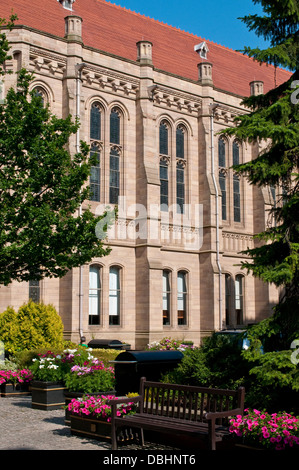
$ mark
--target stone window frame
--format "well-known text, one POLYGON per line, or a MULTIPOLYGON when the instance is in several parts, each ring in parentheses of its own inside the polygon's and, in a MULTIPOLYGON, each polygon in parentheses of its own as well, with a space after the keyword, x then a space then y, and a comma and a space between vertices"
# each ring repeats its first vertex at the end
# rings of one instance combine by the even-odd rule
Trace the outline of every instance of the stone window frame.
POLYGON ((236 327, 245 325, 246 311, 245 297, 246 293, 246 278, 244 274, 238 272, 234 275, 229 272, 224 272, 224 280, 225 310, 225 325, 232 327, 236 327), (240 297, 237 298, 237 282, 240 278, 241 282, 241 290, 240 297), (241 304, 241 309, 237 309, 237 304, 240 300, 241 304))
POLYGON ((189 304, 189 288, 188 290, 189 282, 189 273, 186 269, 182 268, 177 271, 176 284, 176 307, 177 315, 177 325, 180 327, 187 327, 188 325, 188 320, 189 314, 188 316, 189 304), (179 276, 181 273, 184 277, 184 284, 185 290, 181 291, 180 293, 184 295, 184 310, 179 310, 179 297, 178 284, 179 276), (182 317, 181 313, 178 312, 184 312, 182 317))
POLYGON ((96 325, 100 325, 103 323, 102 314, 102 308, 103 278, 103 266, 97 263, 91 263, 89 266, 89 284, 88 291, 89 305, 88 309, 89 315, 88 324, 89 326, 96 325), (93 290, 97 290, 98 312, 100 312, 96 315, 90 313, 90 291, 93 290), (92 289, 90 285, 90 272, 91 268, 96 268, 99 274, 99 280, 100 286, 95 289, 92 289), (91 316, 92 317, 98 317, 96 318, 97 319, 93 318, 92 319, 96 321, 91 321, 91 316))
POLYGON ((123 281, 123 267, 116 263, 114 263, 109 266, 108 277, 108 297, 109 301, 108 308, 109 323, 109 327, 120 327, 122 322, 122 307, 123 301, 122 303, 123 281), (110 298, 112 298, 111 294, 109 293, 112 291, 110 287, 110 277, 111 271, 112 269, 116 269, 118 273, 118 285, 116 291, 117 289, 117 305, 118 311, 117 315, 111 315, 110 312, 110 298))
POLYGON ((231 141, 222 135, 220 135, 217 142, 218 144, 218 180, 222 198, 221 208, 222 212, 222 220, 226 225, 233 224, 240 227, 244 225, 244 211, 243 207, 244 193, 244 187, 242 178, 234 172, 232 168, 234 161, 234 146, 238 145, 239 164, 243 162, 243 148, 241 142, 237 139, 231 141), (220 161, 220 154, 219 150, 221 141, 223 141, 225 153, 224 155, 225 161, 220 161), (238 199, 238 205, 235 204, 238 199), (236 215, 239 210, 239 216, 236 215))

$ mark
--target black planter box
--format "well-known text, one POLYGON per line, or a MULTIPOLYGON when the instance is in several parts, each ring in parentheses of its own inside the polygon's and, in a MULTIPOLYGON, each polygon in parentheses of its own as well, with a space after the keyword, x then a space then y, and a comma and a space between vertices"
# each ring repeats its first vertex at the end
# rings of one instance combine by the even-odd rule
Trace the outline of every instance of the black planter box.
MULTIPOLYGON (((98 440, 111 440, 111 424, 99 418, 88 415, 84 417, 72 414, 70 415, 71 425, 71 434, 76 435, 82 437, 89 437, 98 440)), ((119 445, 132 444, 134 441, 139 440, 139 430, 130 429, 130 428, 125 427, 117 430, 117 440, 119 445)))
POLYGON ((65 389, 64 385, 60 382, 51 382, 33 381, 31 385, 32 403, 32 408, 34 409, 47 410, 62 409, 65 404, 65 400, 64 393, 65 389))
POLYGON ((24 396, 30 396, 31 394, 30 390, 29 389, 29 383, 15 383, 17 384, 9 383, 5 383, 0 386, 1 397, 5 397, 24 396))

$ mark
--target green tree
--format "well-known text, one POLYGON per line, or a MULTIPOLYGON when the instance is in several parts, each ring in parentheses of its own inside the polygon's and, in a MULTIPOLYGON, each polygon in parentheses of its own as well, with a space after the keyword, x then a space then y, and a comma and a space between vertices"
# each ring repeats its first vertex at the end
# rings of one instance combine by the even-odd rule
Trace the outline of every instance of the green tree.
MULTIPOLYGON (((271 215, 276 222, 257 235, 258 243, 254 248, 244 252, 251 258, 243 262, 242 266, 264 281, 272 283, 284 289, 284 295, 279 304, 277 311, 287 310, 285 301, 298 311, 299 287, 299 228, 298 165, 299 161, 298 94, 299 76, 297 68, 298 64, 298 35, 299 13, 298 0, 269 1, 254 0, 255 4, 260 3, 265 13, 262 17, 255 15, 246 16, 242 19, 249 28, 270 42, 269 47, 265 50, 245 48, 243 52, 258 61, 290 68, 293 73, 290 79, 278 87, 265 94, 244 99, 243 103, 250 112, 236 118, 236 127, 224 130, 227 135, 233 135, 242 141, 263 144, 263 149, 256 159, 233 167, 235 172, 246 177, 251 184, 261 187, 275 188, 278 200, 276 205, 271 208, 271 215)), ((298 314, 293 325, 293 333, 299 330, 298 326, 299 318, 298 314)))
MULTIPOLYGON (((23 69, 19 72, 16 90, 11 88, 8 92, 4 103, 0 105, 0 284, 8 285, 12 280, 23 281, 48 277, 62 277, 69 270, 90 261, 94 257, 103 257, 111 251, 97 235, 96 230, 100 225, 106 234, 108 220, 112 213, 96 216, 88 209, 79 214, 78 209, 84 201, 89 198, 89 189, 86 185, 93 161, 89 156, 89 146, 81 141, 79 152, 72 156, 68 150, 69 138, 77 132, 79 122, 72 122, 71 116, 61 120, 51 113, 48 106, 44 106, 39 96, 28 90, 33 76, 23 69)), ((5 75, 1 65, 8 57, 8 44, 4 34, 0 37, 0 74, 5 75)))

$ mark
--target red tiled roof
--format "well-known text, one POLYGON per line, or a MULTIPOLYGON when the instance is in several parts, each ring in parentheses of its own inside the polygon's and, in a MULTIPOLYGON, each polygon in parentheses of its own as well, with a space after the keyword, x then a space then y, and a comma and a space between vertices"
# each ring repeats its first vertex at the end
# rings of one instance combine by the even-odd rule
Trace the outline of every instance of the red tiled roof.
MULTIPOLYGON (((103 0, 75 0, 72 13, 83 18, 83 41, 85 45, 128 59, 135 61, 137 56, 136 43, 143 39, 153 42, 153 63, 155 68, 192 80, 197 80, 198 76, 197 65, 201 60, 193 47, 204 39, 144 16, 103 0)), ((263 80, 265 92, 275 87, 275 71, 273 66, 262 66, 240 53, 206 40, 209 50, 208 59, 213 65, 213 79, 215 87, 242 96, 247 96, 249 92, 249 83, 253 80, 263 80)), ((13 10, 18 16, 17 24, 25 25, 64 38, 64 20, 71 12, 63 8, 57 0, 4 0, 0 8, 0 17, 8 18, 13 10)), ((276 70, 276 84, 278 85, 290 78, 290 73, 281 69, 276 70)))

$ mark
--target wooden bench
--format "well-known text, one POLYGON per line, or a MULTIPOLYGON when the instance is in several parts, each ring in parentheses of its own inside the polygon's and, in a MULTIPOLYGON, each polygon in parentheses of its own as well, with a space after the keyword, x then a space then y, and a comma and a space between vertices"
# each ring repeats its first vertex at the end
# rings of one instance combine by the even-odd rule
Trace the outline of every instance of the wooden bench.
POLYGON ((193 386, 188 386, 147 381, 143 377, 140 382, 140 391, 138 396, 131 398, 120 398, 110 401, 112 412, 111 422, 112 426, 112 449, 117 450, 117 429, 121 427, 127 427, 140 429, 141 445, 144 446, 144 439, 143 430, 148 430, 186 436, 192 436, 201 439, 206 439, 208 448, 212 450, 216 450, 216 443, 231 435, 229 431, 229 421, 230 417, 243 414, 244 408, 245 388, 241 387, 237 390, 218 389, 193 386), (137 404, 137 411, 134 415, 117 416, 117 404, 132 402, 137 404))

